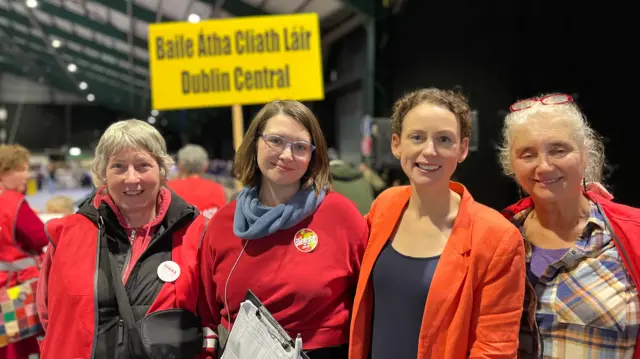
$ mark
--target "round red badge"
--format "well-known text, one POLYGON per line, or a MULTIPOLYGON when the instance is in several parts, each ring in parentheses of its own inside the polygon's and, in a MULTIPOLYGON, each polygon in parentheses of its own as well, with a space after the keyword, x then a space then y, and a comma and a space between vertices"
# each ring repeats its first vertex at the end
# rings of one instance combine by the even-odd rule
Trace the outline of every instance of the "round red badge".
POLYGON ((318 238, 315 232, 309 229, 305 228, 300 230, 295 234, 294 239, 294 245, 300 252, 308 253, 312 251, 317 247, 318 243, 318 238))

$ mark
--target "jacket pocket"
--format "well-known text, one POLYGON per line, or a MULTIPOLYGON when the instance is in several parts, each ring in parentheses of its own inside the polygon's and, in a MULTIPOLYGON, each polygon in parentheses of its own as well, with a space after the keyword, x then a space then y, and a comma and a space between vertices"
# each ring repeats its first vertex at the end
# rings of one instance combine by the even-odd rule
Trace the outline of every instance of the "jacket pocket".
MULTIPOLYGON (((577 325, 586 327, 604 329, 617 332, 625 332, 628 326, 637 326, 639 321, 636 312, 640 305, 638 297, 638 292, 634 285, 628 280, 621 263, 620 268, 609 271, 599 264, 595 264, 600 268, 578 268, 568 273, 562 273, 558 285, 552 298, 552 308, 558 322, 571 325, 577 325)), ((591 267, 590 263, 594 259, 586 259, 579 266, 591 267)))

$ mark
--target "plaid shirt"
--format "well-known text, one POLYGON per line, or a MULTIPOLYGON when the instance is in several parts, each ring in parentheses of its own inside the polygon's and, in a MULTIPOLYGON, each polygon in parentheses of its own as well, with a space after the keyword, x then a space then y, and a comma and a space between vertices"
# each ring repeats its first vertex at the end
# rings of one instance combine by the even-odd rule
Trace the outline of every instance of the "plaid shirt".
MULTIPOLYGON (((531 245, 525 240, 526 258, 528 276, 520 335, 519 359, 571 359, 575 358, 608 359, 633 358, 640 321, 640 302, 637 289, 627 271, 598 207, 592 203, 589 218, 583 234, 563 258, 549 266, 538 280, 530 271, 531 245)), ((524 235, 523 223, 531 208, 515 215, 513 221, 524 235)))

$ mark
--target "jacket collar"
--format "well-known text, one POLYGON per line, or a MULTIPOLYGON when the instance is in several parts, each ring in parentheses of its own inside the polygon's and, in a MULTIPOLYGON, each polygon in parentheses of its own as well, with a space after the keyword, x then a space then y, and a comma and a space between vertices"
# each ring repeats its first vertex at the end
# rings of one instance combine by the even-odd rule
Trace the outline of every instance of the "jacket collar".
MULTIPOLYGON (((457 239, 447 243, 447 246, 451 246, 454 251, 460 254, 468 252, 471 248, 471 238, 467 235, 471 228, 472 223, 471 214, 475 202, 472 196, 465 186, 460 183, 451 181, 448 188, 461 196, 461 200, 458 212, 450 237, 457 239)), ((397 195, 393 196, 385 206, 385 210, 380 216, 380 221, 395 224, 386 229, 389 233, 382 237, 390 238, 395 226, 399 222, 404 211, 410 199, 412 192, 412 186, 404 186, 397 195)))
MULTIPOLYGON (((516 203, 505 208, 501 212, 506 218, 510 220, 517 214, 523 211, 534 207, 534 202, 531 196, 523 198, 516 203)), ((589 200, 598 204, 605 202, 610 202, 603 197, 592 191, 588 191, 583 193, 589 200)))
MULTIPOLYGON (((160 226, 164 228, 169 228, 181 221, 187 216, 191 221, 199 214, 198 210, 193 206, 188 204, 180 197, 171 190, 165 187, 163 187, 159 196, 163 196, 158 202, 158 214, 155 220, 150 224, 153 226, 160 226)), ((104 199, 105 194, 97 190, 92 197, 84 201, 80 206, 78 213, 89 219, 92 222, 97 225, 99 216, 104 217, 105 221, 113 222, 113 226, 123 229, 128 228, 122 224, 121 216, 117 210, 117 206, 108 204, 104 199)))

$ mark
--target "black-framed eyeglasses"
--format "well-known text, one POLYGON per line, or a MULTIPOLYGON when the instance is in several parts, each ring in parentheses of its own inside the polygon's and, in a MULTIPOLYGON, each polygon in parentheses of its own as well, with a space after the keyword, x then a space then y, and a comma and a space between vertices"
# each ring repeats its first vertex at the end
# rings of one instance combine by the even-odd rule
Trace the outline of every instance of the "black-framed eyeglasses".
POLYGON ((511 105, 510 108, 511 112, 515 112, 529 108, 533 106, 537 101, 545 105, 557 105, 562 104, 569 103, 574 101, 572 96, 564 94, 552 94, 539 98, 532 98, 519 101, 511 105))
POLYGON ((315 150, 315 146, 305 141, 288 141, 283 137, 278 135, 272 134, 263 134, 260 136, 270 148, 279 153, 283 152, 286 148, 290 146, 292 154, 296 157, 303 158, 307 157, 315 150))

